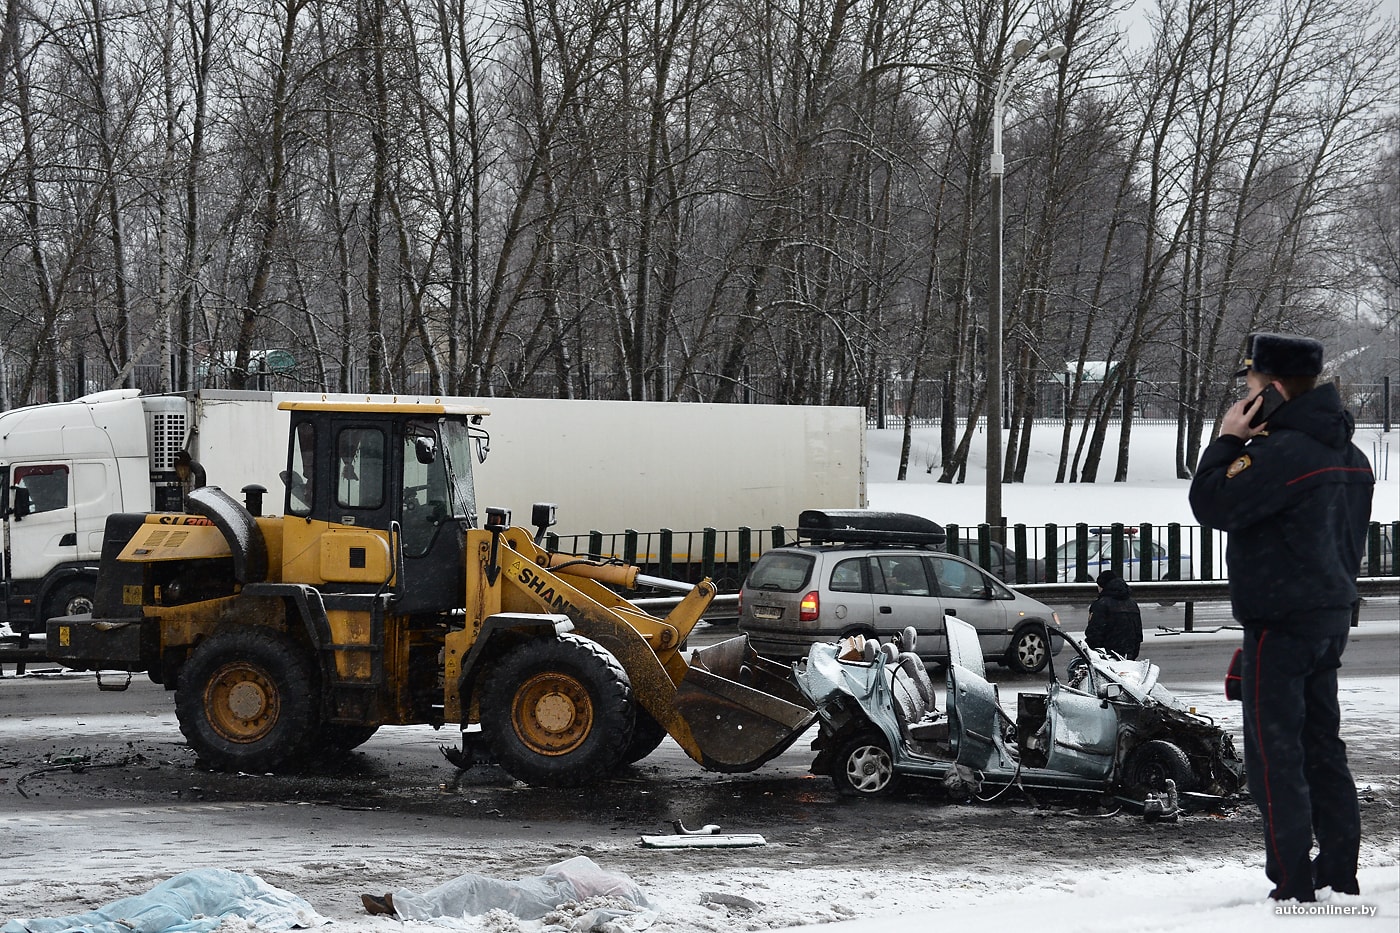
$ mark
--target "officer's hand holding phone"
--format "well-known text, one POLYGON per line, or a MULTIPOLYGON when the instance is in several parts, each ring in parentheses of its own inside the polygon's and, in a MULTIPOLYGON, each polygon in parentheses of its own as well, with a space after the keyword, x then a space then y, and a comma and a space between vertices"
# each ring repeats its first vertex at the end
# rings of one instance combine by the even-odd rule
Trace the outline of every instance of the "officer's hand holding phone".
POLYGON ((1270 417, 1284 404, 1286 399, 1271 382, 1254 398, 1262 402, 1249 420, 1250 428, 1257 428, 1265 425, 1270 417))
POLYGON ((1261 392, 1237 401, 1222 418, 1220 436, 1232 435, 1244 441, 1265 430, 1267 420, 1287 399, 1271 384, 1261 392))

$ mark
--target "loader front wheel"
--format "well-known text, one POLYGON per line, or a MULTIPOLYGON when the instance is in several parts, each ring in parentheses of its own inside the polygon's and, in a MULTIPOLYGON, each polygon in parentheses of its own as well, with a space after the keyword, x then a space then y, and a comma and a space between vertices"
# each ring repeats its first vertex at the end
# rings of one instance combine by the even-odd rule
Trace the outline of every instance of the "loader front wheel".
POLYGON ((317 734, 318 715, 313 672, 304 653, 283 634, 252 626, 218 633, 200 643, 181 670, 175 697, 180 729, 195 752, 209 766, 222 771, 265 772, 275 770, 309 748, 317 734))
POLYGON ((579 786, 607 777, 622 763, 634 730, 635 715, 630 680, 617 660, 597 643, 567 633, 556 638, 536 638, 513 649, 499 661, 481 696, 481 722, 500 766, 516 778, 532 784, 561 787, 579 786))

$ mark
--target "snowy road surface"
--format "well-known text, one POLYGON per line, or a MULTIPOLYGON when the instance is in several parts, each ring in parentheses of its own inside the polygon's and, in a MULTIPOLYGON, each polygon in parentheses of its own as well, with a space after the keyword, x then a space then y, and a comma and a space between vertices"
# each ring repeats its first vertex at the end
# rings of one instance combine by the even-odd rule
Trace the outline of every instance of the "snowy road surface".
MULTIPOLYGON (((168 694, 144 682, 125 694, 100 694, 83 675, 0 679, 0 886, 3 918, 74 914, 144 890, 186 868, 208 866, 253 873, 310 901, 337 932, 401 930, 397 921, 364 915, 358 894, 426 888, 468 871, 506 879, 533 876, 555 861, 582 854, 635 879, 659 908, 655 933, 723 933, 837 923, 828 933, 881 933, 973 921, 981 929, 1251 931, 1286 921, 1309 928, 1394 930, 1400 919, 1400 778, 1400 676, 1345 678, 1346 735, 1364 802, 1363 896, 1329 901, 1336 908, 1377 910, 1380 916, 1278 917, 1266 901, 1258 817, 1247 804, 1223 816, 1194 815, 1176 824, 1147 824, 1137 817, 1079 806, 1079 799, 1039 799, 1013 794, 996 803, 957 805, 922 787, 892 800, 850 801, 837 797, 829 780, 806 773, 811 755, 805 740, 754 775, 702 773, 670 742, 619 780, 585 791, 554 791, 521 786, 487 765, 456 776, 436 752, 445 735, 425 728, 385 729, 336 773, 296 778, 202 773, 180 740, 168 694), (640 834, 669 832, 672 819, 764 834, 769 845, 753 849, 658 851, 639 847, 640 834), (85 713, 48 714, 26 709, 49 687, 86 700, 85 713), (88 756, 88 770, 40 770, 67 755, 88 756)), ((1216 682, 1174 683, 1182 698, 1238 730, 1238 706, 1220 699, 1216 682)), ((488 933, 536 930, 530 924, 495 915, 459 923, 457 929, 488 933)))

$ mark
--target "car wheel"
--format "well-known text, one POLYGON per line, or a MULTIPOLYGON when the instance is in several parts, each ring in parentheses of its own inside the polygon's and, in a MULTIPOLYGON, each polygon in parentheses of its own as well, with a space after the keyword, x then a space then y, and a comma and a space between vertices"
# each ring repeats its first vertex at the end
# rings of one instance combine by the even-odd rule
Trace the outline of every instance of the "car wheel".
POLYGON ((1179 792, 1193 789, 1196 782, 1188 757, 1179 746, 1164 740, 1151 740, 1138 746, 1130 752, 1125 761, 1123 772, 1123 783, 1126 788, 1140 793, 1165 791, 1167 778, 1173 780, 1179 792))
POLYGON ((886 740, 879 734, 872 731, 859 734, 846 742, 833 762, 831 775, 839 795, 856 797, 876 797, 890 794, 898 784, 898 775, 894 772, 893 760, 886 740))
POLYGON ((1022 673, 1036 673, 1044 669, 1050 656, 1049 646, 1044 630, 1038 626, 1027 626, 1018 631, 1013 637, 1007 653, 1007 661, 1015 671, 1022 673))

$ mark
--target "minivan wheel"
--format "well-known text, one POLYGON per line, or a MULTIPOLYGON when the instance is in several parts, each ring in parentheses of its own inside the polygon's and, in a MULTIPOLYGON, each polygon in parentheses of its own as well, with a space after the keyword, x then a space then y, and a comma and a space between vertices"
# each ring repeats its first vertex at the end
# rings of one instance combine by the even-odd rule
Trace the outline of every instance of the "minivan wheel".
POLYGON ((1007 652, 1007 659, 1014 670, 1021 673, 1036 673, 1044 669, 1049 659, 1049 646, 1043 629, 1038 626, 1028 626, 1018 631, 1014 636, 1007 652))
POLYGON ((872 731, 862 733, 848 740, 833 761, 831 775, 838 793, 844 796, 861 797, 871 797, 889 795, 898 784, 898 776, 894 771, 893 760, 886 741, 881 735, 872 731))

